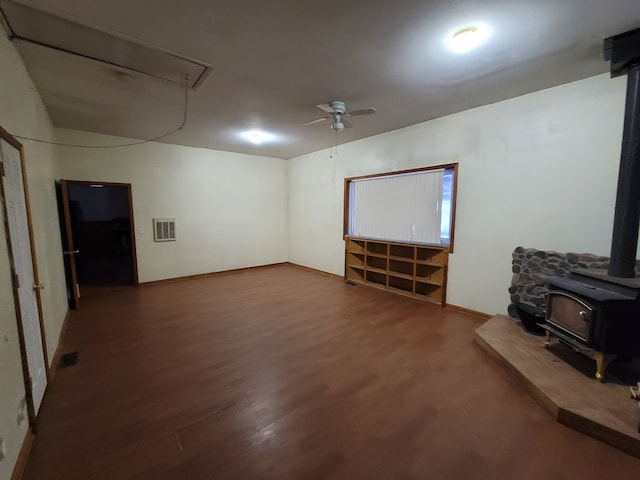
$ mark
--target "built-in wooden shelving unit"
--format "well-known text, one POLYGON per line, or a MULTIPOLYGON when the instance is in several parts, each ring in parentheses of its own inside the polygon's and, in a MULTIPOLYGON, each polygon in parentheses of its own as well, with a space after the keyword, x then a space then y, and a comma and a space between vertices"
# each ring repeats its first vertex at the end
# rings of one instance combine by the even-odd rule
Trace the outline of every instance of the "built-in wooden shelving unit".
POLYGON ((345 280, 356 283, 360 283, 416 298, 445 306, 446 298, 446 286, 448 262, 448 250, 444 247, 401 243, 346 237, 345 270, 345 280))

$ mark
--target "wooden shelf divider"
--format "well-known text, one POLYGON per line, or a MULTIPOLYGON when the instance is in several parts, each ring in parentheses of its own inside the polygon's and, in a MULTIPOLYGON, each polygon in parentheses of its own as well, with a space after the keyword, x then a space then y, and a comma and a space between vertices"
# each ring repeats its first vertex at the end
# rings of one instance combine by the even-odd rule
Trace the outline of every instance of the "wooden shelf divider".
POLYGON ((425 301, 440 304, 443 308, 446 303, 446 290, 448 263, 448 251, 447 247, 417 244, 411 244, 368 239, 347 237, 345 244, 345 280, 383 289, 425 301))

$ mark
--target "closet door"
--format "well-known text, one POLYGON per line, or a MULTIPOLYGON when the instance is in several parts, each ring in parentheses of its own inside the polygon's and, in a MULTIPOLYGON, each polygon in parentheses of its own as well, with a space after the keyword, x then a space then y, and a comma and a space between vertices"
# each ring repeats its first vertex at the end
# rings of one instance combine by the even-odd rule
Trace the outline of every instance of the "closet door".
POLYGON ((40 314, 38 291, 42 287, 38 281, 32 255, 32 242, 29 224, 27 200, 25 190, 21 151, 3 138, 0 141, 0 158, 3 167, 2 186, 6 219, 5 225, 8 226, 14 288, 14 296, 17 302, 16 309, 23 346, 23 364, 25 364, 25 385, 27 389, 27 398, 31 397, 30 414, 33 425, 47 386, 47 375, 46 358, 40 314))

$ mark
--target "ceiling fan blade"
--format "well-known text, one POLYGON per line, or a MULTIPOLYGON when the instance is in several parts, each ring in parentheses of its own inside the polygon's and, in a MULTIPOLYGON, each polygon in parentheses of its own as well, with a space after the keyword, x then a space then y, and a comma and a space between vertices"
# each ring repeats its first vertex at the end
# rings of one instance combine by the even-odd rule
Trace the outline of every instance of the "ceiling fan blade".
POLYGON ((349 121, 347 120, 343 117, 341 120, 345 128, 353 128, 354 125, 349 121))
POLYGON ((367 108, 353 111, 350 111, 345 114, 348 116, 352 116, 365 115, 372 114, 376 113, 376 109, 371 107, 367 108))
POLYGON ((321 122, 331 118, 332 117, 324 117, 320 118, 302 123, 302 125, 309 125, 321 122))
POLYGON ((318 104, 317 107, 318 108, 328 113, 333 114, 334 112, 334 110, 330 105, 326 104, 318 104))

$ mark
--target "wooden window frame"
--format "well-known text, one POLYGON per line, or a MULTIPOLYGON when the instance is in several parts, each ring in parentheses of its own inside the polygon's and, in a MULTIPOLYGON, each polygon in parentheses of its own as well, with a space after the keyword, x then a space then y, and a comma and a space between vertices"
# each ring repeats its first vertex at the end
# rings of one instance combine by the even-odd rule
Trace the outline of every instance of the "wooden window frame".
POLYGON ((454 249, 454 241, 457 198, 458 172, 458 163, 445 164, 412 169, 395 171, 345 178, 344 181, 344 199, 343 222, 343 239, 345 240, 349 237, 348 233, 350 205, 349 198, 350 185, 352 181, 381 177, 417 173, 443 169, 446 170, 453 170, 453 187, 451 202, 451 220, 449 240, 449 245, 445 248, 449 253, 453 253, 454 249))

